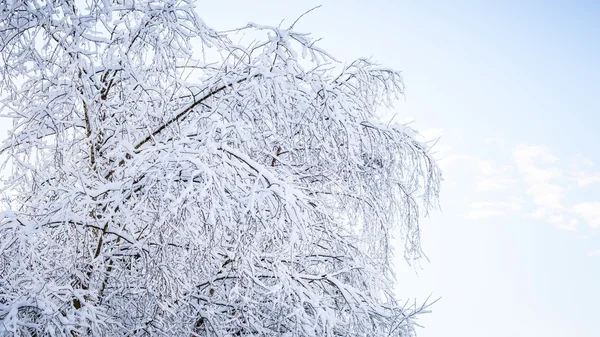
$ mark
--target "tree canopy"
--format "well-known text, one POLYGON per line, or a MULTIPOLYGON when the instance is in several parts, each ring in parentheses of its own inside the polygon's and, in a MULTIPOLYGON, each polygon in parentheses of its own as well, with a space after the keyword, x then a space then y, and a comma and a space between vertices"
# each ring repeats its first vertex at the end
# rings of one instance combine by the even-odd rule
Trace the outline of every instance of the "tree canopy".
POLYGON ((0 3, 0 86, 3 114, 13 119, 13 129, 0 147, 10 176, 3 182, 5 209, 0 215, 0 334, 71 336, 98 335, 233 336, 252 335, 295 336, 414 336, 415 319, 427 306, 407 305, 393 296, 392 235, 400 236, 406 260, 421 257, 419 217, 436 204, 441 176, 433 157, 409 126, 384 122, 379 113, 404 93, 400 73, 363 58, 343 65, 321 48, 311 36, 288 27, 251 24, 228 32, 215 31, 199 18, 190 0, 42 0, 38 1, 10 0, 0 3), (244 44, 234 43, 242 33, 253 37, 244 44))

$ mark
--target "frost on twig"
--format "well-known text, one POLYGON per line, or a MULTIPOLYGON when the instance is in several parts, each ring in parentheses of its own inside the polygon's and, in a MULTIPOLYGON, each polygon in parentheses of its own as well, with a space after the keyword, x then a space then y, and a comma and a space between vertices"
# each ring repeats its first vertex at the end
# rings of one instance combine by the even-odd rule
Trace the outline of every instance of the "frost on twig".
POLYGON ((400 74, 363 58, 340 67, 309 35, 294 30, 253 24, 225 33, 212 30, 197 15, 190 1, 8 1, 0 2, 0 88, 3 114, 13 119, 13 129, 0 148, 12 173, 1 188, 10 198, 0 218, 0 334, 27 336, 140 335, 193 336, 267 335, 306 336, 413 336, 416 317, 429 307, 399 303, 391 293, 393 282, 390 241, 393 233, 400 234, 408 261, 421 257, 419 217, 436 204, 441 174, 425 145, 415 140, 412 129, 378 121, 377 110, 390 104, 404 92, 400 74), (233 43, 231 37, 243 30, 258 37, 246 46, 233 43))

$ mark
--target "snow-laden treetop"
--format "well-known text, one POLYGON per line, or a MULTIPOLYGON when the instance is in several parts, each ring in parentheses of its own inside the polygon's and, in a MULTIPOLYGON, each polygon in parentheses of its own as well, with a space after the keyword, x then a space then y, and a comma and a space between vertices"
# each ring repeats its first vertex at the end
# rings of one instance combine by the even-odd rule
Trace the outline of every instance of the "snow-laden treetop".
POLYGON ((394 299, 390 241, 393 233, 402 239, 406 259, 421 257, 419 218, 437 199, 441 175, 425 144, 416 140, 413 129, 380 121, 378 112, 404 93, 400 74, 363 58, 343 65, 317 46, 309 35, 289 28, 253 24, 228 32, 217 32, 198 17, 191 1, 103 0, 71 1, 0 1, 0 86, 3 113, 14 120, 11 134, 0 146, 12 175, 1 184, 7 198, 0 222, 0 335, 31 336, 153 336, 413 336, 416 315, 427 307, 403 304, 394 299), (241 33, 253 37, 244 45, 235 44, 241 33))

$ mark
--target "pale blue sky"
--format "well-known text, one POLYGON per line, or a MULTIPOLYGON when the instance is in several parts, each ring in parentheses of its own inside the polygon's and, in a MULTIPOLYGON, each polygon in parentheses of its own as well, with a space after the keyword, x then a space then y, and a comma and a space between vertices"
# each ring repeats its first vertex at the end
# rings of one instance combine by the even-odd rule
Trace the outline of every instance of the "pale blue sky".
POLYGON ((413 120, 427 137, 442 136, 438 149, 446 179, 441 198, 443 210, 422 221, 424 246, 431 262, 423 262, 418 275, 399 260, 400 294, 424 299, 429 293, 442 298, 433 308, 433 313, 422 318, 421 336, 506 337, 557 336, 600 337, 600 253, 599 227, 600 222, 600 158, 598 130, 600 126, 600 6, 594 2, 460 1, 222 1, 199 6, 201 16, 210 24, 222 28, 240 26, 250 21, 276 25, 284 17, 290 22, 305 10, 321 3, 323 7, 302 20, 297 27, 324 38, 321 45, 342 60, 348 61, 358 56, 371 56, 387 66, 403 70, 407 87, 407 98, 397 107, 398 119, 413 120))
POLYGON ((415 126, 427 137, 443 136, 436 149, 446 174, 441 202, 443 210, 422 221, 424 246, 431 262, 422 261, 418 276, 399 259, 399 294, 423 300, 429 294, 443 298, 433 308, 433 313, 422 318, 421 337, 449 336, 476 337, 565 336, 600 337, 600 177, 600 136, 600 5, 595 2, 555 1, 551 4, 539 1, 334 1, 316 0, 294 1, 256 1, 222 0, 214 2, 198 2, 199 15, 209 24, 221 30, 241 26, 249 21, 277 25, 283 17, 290 23, 302 12, 321 3, 323 7, 303 19, 296 28, 324 38, 320 45, 344 62, 362 56, 371 56, 383 64, 403 71, 407 87, 407 98, 395 109, 400 120, 416 120, 415 126))

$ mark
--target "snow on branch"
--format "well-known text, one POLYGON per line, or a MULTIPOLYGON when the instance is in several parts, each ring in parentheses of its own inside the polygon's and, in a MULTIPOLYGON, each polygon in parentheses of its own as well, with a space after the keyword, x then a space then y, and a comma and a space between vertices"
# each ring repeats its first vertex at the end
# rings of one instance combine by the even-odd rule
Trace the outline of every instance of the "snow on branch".
POLYGON ((52 336, 119 335, 210 336, 252 335, 295 336, 414 336, 417 317, 429 310, 429 301, 421 305, 399 302, 393 295, 391 235, 400 235, 407 261, 421 258, 419 219, 437 204, 441 174, 426 145, 416 141, 413 129, 380 121, 379 112, 405 93, 400 73, 363 58, 343 66, 306 32, 251 23, 230 32, 216 32, 197 16, 192 1, 148 0, 28 1, 0 1, 0 113, 13 119, 13 128, 0 147, 11 174, 1 188, 7 196, 0 218, 0 335, 52 336), (250 43, 233 44, 234 36, 251 34, 250 43))

